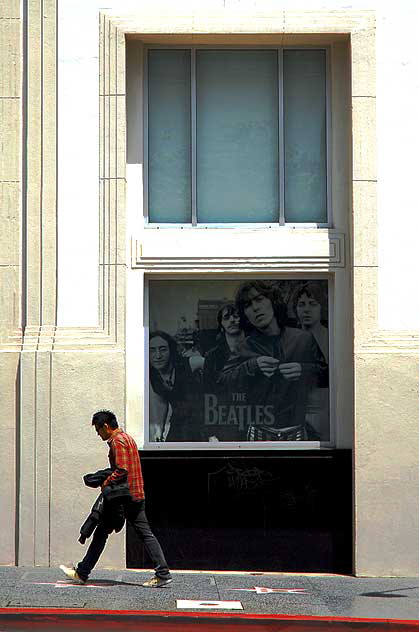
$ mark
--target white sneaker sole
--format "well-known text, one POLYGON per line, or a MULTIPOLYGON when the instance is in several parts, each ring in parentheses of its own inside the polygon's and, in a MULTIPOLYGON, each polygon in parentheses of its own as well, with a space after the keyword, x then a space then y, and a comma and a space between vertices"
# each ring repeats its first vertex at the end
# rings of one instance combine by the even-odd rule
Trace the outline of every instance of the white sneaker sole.
POLYGON ((84 585, 86 582, 82 580, 72 576, 70 572, 68 572, 73 570, 74 569, 70 569, 64 565, 60 565, 59 567, 61 571, 65 574, 68 579, 75 583, 80 585, 84 585))

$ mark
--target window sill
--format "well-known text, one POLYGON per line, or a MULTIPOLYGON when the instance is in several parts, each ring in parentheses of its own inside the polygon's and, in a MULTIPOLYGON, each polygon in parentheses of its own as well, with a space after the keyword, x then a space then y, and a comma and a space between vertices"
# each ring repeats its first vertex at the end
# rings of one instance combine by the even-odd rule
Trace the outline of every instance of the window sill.
POLYGON ((144 269, 148 273, 159 272, 177 273, 181 271, 190 272, 211 271, 223 273, 231 271, 270 272, 286 270, 328 272, 334 268, 345 268, 345 235, 333 229, 297 229, 285 227, 281 230, 238 228, 234 231, 234 240, 231 230, 211 227, 204 230, 187 230, 177 227, 163 230, 148 229, 132 239, 132 267, 144 269))

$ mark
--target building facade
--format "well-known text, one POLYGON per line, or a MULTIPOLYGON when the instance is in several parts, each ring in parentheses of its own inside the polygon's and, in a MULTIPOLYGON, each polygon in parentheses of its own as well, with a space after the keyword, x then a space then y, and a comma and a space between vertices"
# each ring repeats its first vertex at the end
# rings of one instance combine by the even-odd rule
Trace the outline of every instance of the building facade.
MULTIPOLYGON (((81 3, 75 0, 7 1, 0 13, 1 193, 0 293, 2 428, 8 444, 2 459, 1 564, 56 565, 81 556, 77 532, 94 499, 81 485, 82 474, 102 467, 105 455, 90 426, 91 413, 102 407, 113 409, 143 452, 151 515, 175 568, 235 568, 227 551, 259 537, 253 557, 243 558, 245 568, 352 572, 358 575, 419 575, 417 477, 417 386, 419 303, 414 283, 418 195, 415 183, 419 57, 414 45, 415 3, 353 3, 352 9, 334 2, 296 12, 290 2, 194 2, 178 11, 168 2, 151 8, 142 2, 81 3), (250 314, 249 283, 267 284, 271 303, 282 304, 289 342, 282 336, 275 368, 283 390, 261 394, 254 363, 241 381, 245 352, 227 353, 211 386, 204 379, 210 350, 220 343, 219 307, 235 303, 249 348, 263 329, 250 314), (168 343, 161 332, 175 340, 179 353, 167 384, 157 362, 168 343), (319 311, 318 335, 305 322, 298 296, 314 299, 319 311), (291 385, 286 373, 295 362, 311 373, 304 388, 301 376, 291 385), (287 543, 269 567, 272 537, 287 543), (232 515, 248 503, 257 508, 246 532, 247 513, 232 515), (312 561, 305 566, 294 552, 299 547, 312 561), (240 309, 238 295, 247 282, 247 297, 240 309), (288 352, 308 340, 314 349, 288 352), (180 553, 185 534, 195 546, 180 553), (183 500, 171 500, 179 482, 183 500), (189 508, 198 502, 198 519, 189 508)), ((111 538, 102 565, 142 564, 127 535, 111 538)))

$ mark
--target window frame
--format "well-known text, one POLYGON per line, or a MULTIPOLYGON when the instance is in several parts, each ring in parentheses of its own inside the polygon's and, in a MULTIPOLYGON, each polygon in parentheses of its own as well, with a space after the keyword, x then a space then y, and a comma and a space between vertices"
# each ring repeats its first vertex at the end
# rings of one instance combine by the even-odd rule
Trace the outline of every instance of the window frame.
POLYGON ((150 282, 157 281, 196 281, 201 276, 186 273, 174 275, 168 274, 154 275, 148 274, 144 276, 143 298, 144 353, 143 360, 144 390, 141 405, 141 412, 143 416, 143 449, 149 451, 218 451, 229 450, 238 452, 251 450, 264 452, 275 450, 280 451, 299 450, 303 451, 312 450, 332 449, 336 447, 337 434, 336 429, 337 414, 336 409, 336 390, 339 381, 336 372, 334 345, 335 327, 334 319, 335 315, 335 276, 325 272, 309 273, 285 273, 281 274, 269 272, 265 274, 239 275, 235 274, 211 274, 205 275, 205 280, 222 281, 232 280, 237 281, 256 279, 311 281, 326 280, 328 285, 328 307, 329 385, 328 389, 329 417, 329 428, 330 432, 328 441, 240 441, 200 442, 194 441, 174 442, 151 442, 149 437, 150 376, 149 367, 150 302, 150 282))
POLYGON ((320 45, 299 45, 271 46, 249 45, 244 46, 224 45, 167 45, 149 44, 144 46, 143 65, 143 160, 144 175, 143 184, 143 219, 145 228, 177 228, 181 229, 232 228, 267 229, 300 228, 333 228, 332 199, 332 180, 331 157, 332 146, 331 137, 332 130, 331 111, 331 63, 330 44, 320 45), (225 223, 201 223, 197 221, 196 196, 196 54, 197 50, 276 50, 278 65, 278 145, 279 149, 278 162, 279 166, 278 191, 279 195, 278 222, 260 223, 249 222, 225 223), (149 50, 191 50, 191 208, 191 222, 186 223, 156 222, 149 222, 148 193, 149 174, 148 163, 149 159, 148 142, 149 103, 148 92, 148 54, 149 50), (327 222, 285 222, 285 167, 283 79, 283 54, 285 50, 321 50, 325 52, 326 138, 326 202, 327 222))

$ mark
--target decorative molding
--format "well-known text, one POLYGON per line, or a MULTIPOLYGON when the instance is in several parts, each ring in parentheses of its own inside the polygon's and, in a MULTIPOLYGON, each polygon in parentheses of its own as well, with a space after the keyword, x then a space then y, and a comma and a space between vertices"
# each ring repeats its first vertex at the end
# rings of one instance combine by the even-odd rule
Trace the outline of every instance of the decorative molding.
POLYGON ((375 12, 371 10, 359 11, 333 10, 303 10, 299 11, 283 10, 268 13, 262 12, 243 12, 239 15, 226 11, 210 12, 197 11, 192 14, 179 12, 174 13, 150 12, 143 14, 136 14, 121 16, 118 10, 109 9, 105 13, 108 19, 125 33, 130 35, 165 34, 177 35, 184 34, 250 34, 254 35, 261 34, 291 35, 302 34, 348 34, 373 28, 375 24, 375 12))
POLYGON ((12 328, 4 329, 0 330, 0 352, 20 352, 22 349, 23 333, 21 328, 15 327, 17 328, 12 328))
POLYGON ((357 345, 355 349, 355 354, 361 354, 366 353, 370 354, 381 353, 400 353, 398 354, 412 353, 417 354, 419 351, 419 331, 377 330, 371 333, 371 335, 368 341, 357 345))
POLYGON ((236 272, 261 272, 265 273, 301 271, 307 272, 315 270, 319 272, 327 272, 338 266, 331 265, 328 259, 323 260, 312 257, 296 257, 290 258, 257 258, 245 257, 232 259, 224 258, 201 259, 192 257, 184 259, 178 258, 153 259, 142 258, 135 267, 141 268, 148 274, 156 274, 193 273, 213 272, 218 274, 236 272))
POLYGON ((126 147, 125 102, 125 36, 104 14, 100 12, 99 57, 99 190, 99 285, 98 290, 99 328, 57 328, 53 349, 83 348, 108 349, 123 344, 125 336, 125 279, 126 273, 125 256, 126 229, 125 225, 126 147))
POLYGON ((45 352, 68 351, 78 351, 83 350, 90 351, 97 350, 122 349, 125 347, 121 344, 117 344, 114 335, 106 333, 104 329, 100 327, 69 327, 47 326, 35 327, 26 327, 24 337, 22 330, 17 328, 0 334, 0 352, 45 352))
POLYGON ((314 270, 328 272, 345 266, 345 235, 336 231, 324 230, 273 230, 264 234, 263 243, 254 241, 256 230, 234 230, 235 242, 231 241, 232 234, 231 229, 209 228, 210 229, 164 230, 152 230, 143 231, 143 240, 132 240, 132 267, 142 269, 148 274, 200 272, 232 273, 231 271, 249 272, 310 271, 314 270), (176 254, 183 251, 188 240, 188 251, 191 256, 183 257, 176 254), (242 251, 252 252, 252 256, 241 256, 242 251), (234 248, 237 242, 241 243, 240 247, 234 248), (243 244, 248 239, 248 245, 243 244))

